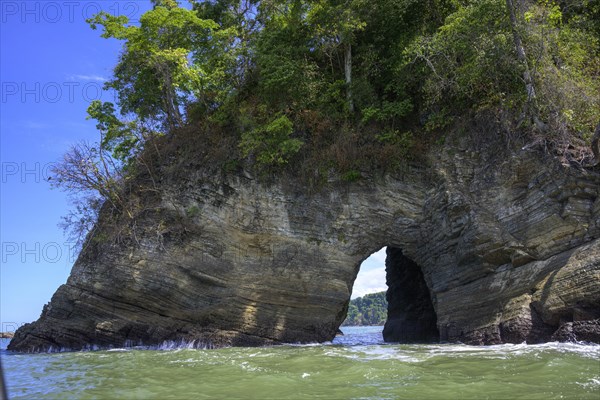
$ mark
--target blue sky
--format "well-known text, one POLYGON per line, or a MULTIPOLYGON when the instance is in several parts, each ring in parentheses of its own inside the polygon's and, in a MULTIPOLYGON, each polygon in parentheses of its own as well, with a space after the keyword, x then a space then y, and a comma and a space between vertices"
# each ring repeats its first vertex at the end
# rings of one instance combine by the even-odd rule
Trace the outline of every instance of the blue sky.
POLYGON ((385 247, 374 253, 362 263, 359 273, 353 287, 353 290, 351 298, 363 297, 365 294, 379 292, 387 290, 385 269, 386 249, 385 247))
MULTIPOLYGON (((0 164, 0 216, 1 256, 0 285, 0 331, 9 331, 20 325, 38 318, 42 308, 59 286, 66 281, 74 260, 70 255, 70 245, 57 225, 70 206, 67 195, 50 187, 46 180, 49 168, 74 144, 82 140, 97 141, 94 122, 84 119, 89 102, 96 99, 112 101, 111 93, 101 91, 102 83, 109 78, 121 47, 119 41, 102 39, 99 32, 90 29, 85 19, 102 10, 113 14, 126 15, 134 20, 151 7, 149 1, 4 1, 0 1, 0 164)), ((379 252, 363 264, 353 291, 353 297, 385 289, 385 275, 382 264, 386 254, 379 252)))

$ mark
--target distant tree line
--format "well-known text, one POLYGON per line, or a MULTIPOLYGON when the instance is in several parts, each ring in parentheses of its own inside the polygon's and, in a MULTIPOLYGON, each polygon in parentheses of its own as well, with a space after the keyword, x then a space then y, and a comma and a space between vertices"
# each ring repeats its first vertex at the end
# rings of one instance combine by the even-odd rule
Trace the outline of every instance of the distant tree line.
POLYGON ((383 325, 387 318, 387 308, 388 304, 386 298, 386 291, 383 292, 368 294, 362 297, 351 300, 346 318, 342 325, 348 326, 383 325))

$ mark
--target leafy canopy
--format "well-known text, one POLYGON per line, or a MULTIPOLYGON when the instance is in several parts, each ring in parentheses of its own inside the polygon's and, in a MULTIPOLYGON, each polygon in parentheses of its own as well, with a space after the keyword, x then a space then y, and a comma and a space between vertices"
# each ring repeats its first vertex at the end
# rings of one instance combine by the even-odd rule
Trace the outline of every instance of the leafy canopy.
MULTIPOLYGON (((101 12, 88 20, 92 29, 102 29, 101 37, 123 41, 123 49, 106 88, 116 91, 117 104, 93 102, 88 109, 89 117, 97 121, 100 143, 72 151, 61 186, 73 191, 89 177, 95 184, 89 187, 119 210, 126 206, 122 192, 132 174, 152 170, 143 156, 156 138, 162 134, 173 137, 192 130, 205 147, 229 146, 215 163, 275 170, 298 169, 312 181, 323 182, 332 170, 350 182, 361 178, 363 169, 393 169, 415 156, 460 121, 482 112, 497 116, 524 141, 543 142, 557 153, 585 147, 600 119, 600 0, 426 0, 191 0, 187 7, 174 0, 153 0, 154 7, 133 24, 125 17, 101 12)), ((581 151, 581 163, 591 152, 581 151)))

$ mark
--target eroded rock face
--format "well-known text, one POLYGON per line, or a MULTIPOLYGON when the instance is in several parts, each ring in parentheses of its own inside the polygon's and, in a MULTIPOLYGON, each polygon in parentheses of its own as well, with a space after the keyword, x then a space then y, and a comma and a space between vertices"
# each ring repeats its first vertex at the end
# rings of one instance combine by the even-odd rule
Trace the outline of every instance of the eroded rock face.
POLYGON ((431 301, 431 295, 428 287, 424 279, 421 267, 403 254, 400 248, 387 247, 386 269, 387 285, 388 317, 383 332, 384 340, 390 342, 414 343, 439 342, 439 332, 437 326, 437 317, 431 301))
MULTIPOLYGON (((156 345, 166 341, 187 341, 199 346, 252 345, 332 340, 345 316, 353 284, 361 262, 384 245, 401 254, 404 265, 389 273, 391 306, 385 339, 392 341, 460 341, 473 344, 536 342, 552 340, 598 340, 600 327, 600 179, 597 173, 568 167, 528 150, 502 155, 494 143, 475 152, 471 142, 466 140, 432 156, 432 167, 412 167, 397 176, 368 177, 350 185, 333 182, 313 193, 285 179, 278 183, 265 184, 245 173, 206 177, 192 162, 182 178, 164 174, 159 182, 161 196, 150 199, 138 193, 139 212, 131 228, 103 221, 100 240, 91 240, 78 259, 66 284, 59 288, 37 322, 20 327, 8 349, 31 351, 134 345, 156 345), (419 282, 414 295, 399 292, 410 282, 419 282), (400 329, 399 321, 412 328, 400 329)), ((398 256, 387 261, 398 264, 398 256)))

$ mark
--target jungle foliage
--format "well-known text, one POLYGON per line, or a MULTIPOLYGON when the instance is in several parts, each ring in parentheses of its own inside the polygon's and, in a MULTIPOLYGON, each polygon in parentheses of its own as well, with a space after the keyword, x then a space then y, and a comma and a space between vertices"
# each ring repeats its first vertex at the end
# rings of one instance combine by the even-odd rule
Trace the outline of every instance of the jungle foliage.
POLYGON ((534 142, 583 166, 593 160, 588 144, 600 119, 600 0, 193 0, 184 5, 175 0, 153 0, 154 7, 133 24, 125 17, 101 12, 88 21, 93 29, 100 29, 102 37, 123 41, 123 50, 106 88, 116 91, 117 104, 93 103, 88 110, 90 117, 98 121, 101 142, 78 164, 74 153, 55 169, 59 188, 88 190, 118 206, 120 201, 113 182, 126 180, 136 169, 149 169, 138 161, 160 135, 179 136, 193 142, 194 136, 206 138, 209 148, 222 143, 234 144, 211 162, 221 164, 225 170, 240 165, 272 174, 285 169, 318 183, 331 173, 359 180, 363 171, 393 169, 412 159, 418 159, 427 147, 460 120, 482 112, 504 121, 507 137, 524 145, 534 142), (83 164, 83 174, 100 171, 106 186, 70 184, 78 166, 83 164))
POLYGON ((386 291, 383 292, 368 294, 362 297, 351 300, 349 306, 346 318, 342 325, 345 326, 370 326, 383 325, 387 319, 387 308, 388 304, 386 298, 386 291))

